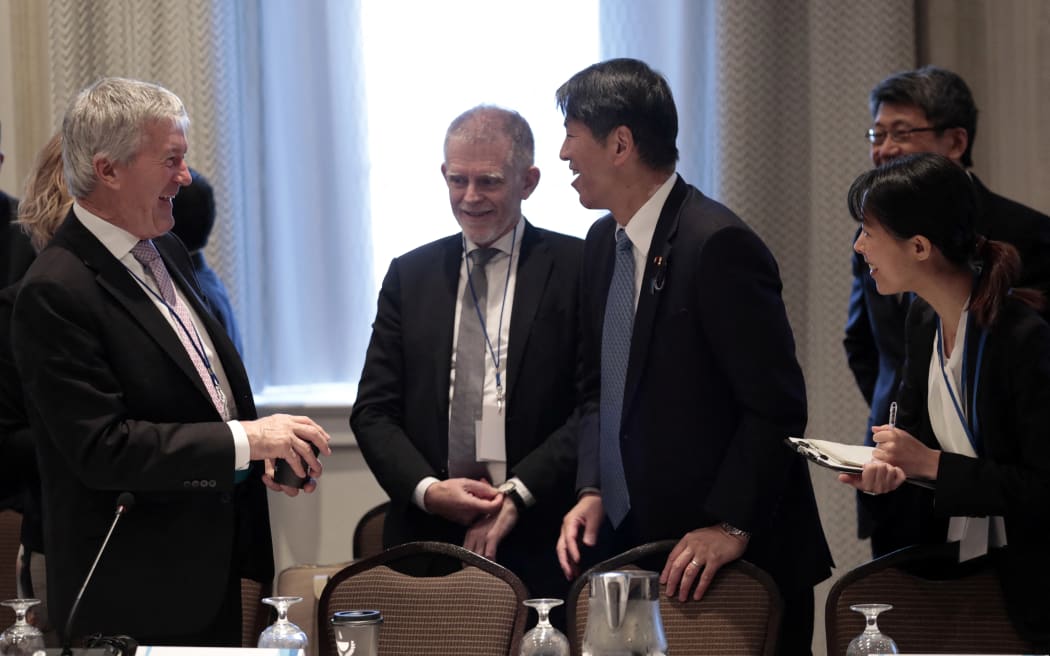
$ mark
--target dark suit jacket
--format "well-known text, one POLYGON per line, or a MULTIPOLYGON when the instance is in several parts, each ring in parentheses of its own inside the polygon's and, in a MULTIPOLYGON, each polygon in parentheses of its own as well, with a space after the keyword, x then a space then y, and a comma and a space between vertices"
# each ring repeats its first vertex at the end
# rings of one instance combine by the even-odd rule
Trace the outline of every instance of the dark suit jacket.
MULTIPOLYGON (((861 254, 853 253, 853 277, 844 345, 849 366, 864 397, 871 409, 864 438, 865 444, 872 445, 871 426, 886 424, 890 404, 895 398, 900 385, 905 343, 904 325, 910 301, 910 294, 899 300, 895 295, 883 296, 879 294, 861 254)), ((977 231, 990 239, 1008 242, 1018 249, 1022 258, 1022 274, 1016 286, 1037 288, 1050 295, 1050 217, 989 191, 975 175, 971 175, 977 204, 977 231)), ((861 511, 858 526, 860 537, 865 538, 875 534, 872 541, 877 556, 907 545, 897 536, 892 522, 877 526, 861 511)))
MULTIPOLYGON (((631 502, 629 542, 637 543, 683 536, 686 532, 725 521, 754 534, 744 557, 769 571, 785 590, 798 590, 830 576, 831 557, 822 530, 806 464, 784 445, 786 437, 803 434, 806 422, 805 387, 780 293, 782 285, 774 258, 756 234, 727 209, 678 178, 660 214, 648 255, 634 325, 625 388, 620 441, 631 502)), ((586 402, 593 410, 599 397, 600 359, 604 309, 613 267, 615 221, 608 215, 594 224, 586 238, 581 292, 586 402)), ((599 486, 597 414, 591 412, 582 420, 579 486, 599 486)))
POLYGON ((19 280, 28 268, 35 256, 35 252, 29 239, 22 230, 20 226, 14 223, 17 217, 18 200, 0 191, 0 259, 0 287, 5 287, 19 280))
MULTIPOLYGON (((229 428, 222 422, 177 335, 124 266, 71 214, 27 273, 16 301, 13 323, 14 347, 34 434, 44 493, 49 605, 54 624, 63 627, 74 597, 114 516, 115 500, 122 491, 132 491, 138 502, 119 524, 84 596, 73 635, 86 632, 123 633, 136 637, 198 632, 214 619, 235 573, 262 581, 272 581, 273 563, 265 491, 260 479, 261 463, 254 463, 252 477, 234 486, 234 448, 229 428)), ((187 254, 172 235, 154 240, 174 281, 203 322, 227 374, 232 391, 230 403, 242 420, 256 417, 248 378, 231 342, 200 301, 187 254)))
MULTIPOLYGON (((393 260, 381 287, 375 323, 350 423, 365 459, 393 503, 385 524, 384 543, 389 546, 421 538, 463 543, 464 528, 425 512, 412 503, 412 491, 425 476, 447 479, 449 387, 457 290, 462 254, 462 237, 458 234, 430 243, 393 260)), ((546 560, 554 568, 554 549, 562 516, 574 502, 573 478, 576 465, 576 433, 572 417, 576 399, 574 388, 577 358, 577 298, 581 240, 526 225, 522 237, 509 334, 507 372, 506 446, 508 476, 518 476, 536 498, 536 505, 526 510, 498 551, 501 563, 508 551, 520 551, 524 560, 546 560)), ((517 573, 529 580, 530 571, 517 573)))
MULTIPOLYGON (((1047 644, 1050 639, 1050 603, 1045 592, 1050 588, 1050 566, 1046 565, 1050 547, 1050 440, 1046 439, 1050 418, 1050 328, 1034 311, 1018 301, 1008 299, 996 324, 989 331, 978 375, 979 329, 971 322, 967 335, 966 407, 972 408, 975 387, 977 392, 978 458, 942 452, 935 492, 906 484, 890 494, 862 499, 877 520, 889 513, 910 544, 945 542, 949 516, 1004 516, 1008 545, 996 556, 1011 617, 1028 638, 1047 644)), ((897 425, 933 449, 941 449, 930 424, 928 406, 928 376, 936 329, 936 314, 923 299, 915 299, 907 320, 907 356, 900 393, 897 425)))
POLYGON ((43 552, 40 483, 33 438, 26 414, 23 391, 14 360, 11 341, 11 316, 19 285, 15 283, 0 290, 0 450, 4 455, 0 462, 0 496, 6 500, 5 505, 22 512, 21 544, 30 551, 43 552))

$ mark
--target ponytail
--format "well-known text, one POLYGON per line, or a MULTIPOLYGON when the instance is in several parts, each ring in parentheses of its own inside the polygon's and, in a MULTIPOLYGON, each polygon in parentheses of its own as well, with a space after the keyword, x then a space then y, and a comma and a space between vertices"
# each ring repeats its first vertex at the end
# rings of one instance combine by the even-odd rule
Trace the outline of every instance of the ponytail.
POLYGON ((1006 297, 1011 295, 1036 310, 1041 311, 1045 305, 1045 299, 1041 291, 1026 288, 1012 289, 1013 284, 1021 273, 1021 259, 1015 247, 1005 242, 989 240, 978 234, 976 246, 976 255, 979 278, 978 284, 970 303, 970 308, 979 326, 988 327, 995 323, 1006 297))

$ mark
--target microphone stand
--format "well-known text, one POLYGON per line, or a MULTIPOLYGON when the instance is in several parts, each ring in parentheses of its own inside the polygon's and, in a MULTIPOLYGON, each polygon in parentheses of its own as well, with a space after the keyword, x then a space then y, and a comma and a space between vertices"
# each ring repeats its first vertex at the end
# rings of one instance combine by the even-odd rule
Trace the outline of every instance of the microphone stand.
POLYGON ((72 656, 73 652, 71 645, 72 639, 72 627, 84 593, 92 578, 96 568, 121 517, 133 507, 135 499, 133 494, 129 492, 123 492, 118 496, 116 512, 110 527, 101 545, 70 610, 65 627, 61 656, 72 656))

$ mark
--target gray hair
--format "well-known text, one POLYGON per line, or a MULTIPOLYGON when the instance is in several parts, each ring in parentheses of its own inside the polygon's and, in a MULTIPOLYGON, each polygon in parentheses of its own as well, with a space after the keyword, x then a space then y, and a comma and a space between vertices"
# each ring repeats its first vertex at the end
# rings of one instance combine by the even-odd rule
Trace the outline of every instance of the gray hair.
POLYGON ((93 162, 96 157, 104 157, 115 163, 129 164, 138 152, 147 128, 152 123, 169 121, 186 131, 189 124, 189 118, 182 101, 172 92, 158 85, 126 78, 110 77, 101 79, 79 93, 69 106, 63 120, 63 169, 69 191, 73 198, 84 198, 93 191, 97 182, 93 162))
POLYGON ((511 143, 511 150, 508 156, 508 163, 516 170, 523 171, 534 164, 534 138, 529 124, 518 112, 493 105, 478 105, 464 112, 454 119, 447 130, 444 144, 446 159, 449 142, 452 138, 462 139, 471 142, 479 142, 491 140, 500 135, 507 137, 511 143))

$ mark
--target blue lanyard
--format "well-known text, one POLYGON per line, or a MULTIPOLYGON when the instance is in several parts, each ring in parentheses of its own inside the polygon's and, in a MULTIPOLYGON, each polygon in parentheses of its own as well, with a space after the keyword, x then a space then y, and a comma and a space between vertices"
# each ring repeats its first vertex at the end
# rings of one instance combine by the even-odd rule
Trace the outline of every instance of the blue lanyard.
POLYGON ((500 368, 501 359, 499 353, 501 345, 503 319, 513 261, 513 253, 516 240, 516 224, 512 232, 512 238, 504 290, 501 305, 498 326, 497 342, 494 348, 488 333, 485 320, 482 316, 479 301, 473 284, 470 258, 466 256, 466 243, 464 238, 464 256, 466 261, 467 277, 467 282, 473 301, 476 315, 478 319, 495 368, 495 378, 497 390, 497 402, 501 412, 503 403, 503 389, 500 368))
MULTIPOLYGON (((988 334, 987 329, 982 329, 979 338, 976 368, 974 374, 974 386, 971 398, 971 409, 968 420, 963 413, 959 402, 954 393, 946 372, 944 363, 942 341, 942 329, 940 317, 937 316, 937 335, 936 348, 942 375, 952 402, 970 443, 976 453, 980 454, 980 432, 977 414, 977 400, 984 350, 988 334)), ((966 397, 966 385, 968 373, 967 361, 968 355, 968 350, 965 343, 957 344, 955 348, 963 347, 962 374, 962 387, 960 392, 964 404, 966 397)), ((967 319, 966 336, 969 340, 974 321, 970 314, 967 319)))
POLYGON ((128 271, 143 287, 146 291, 163 304, 171 316, 189 340, 195 351, 204 364, 213 385, 224 405, 226 404, 225 394, 222 390, 219 380, 214 371, 204 348, 203 341, 194 325, 189 326, 193 329, 192 335, 188 328, 171 305, 158 293, 130 268, 125 267, 128 271))

